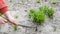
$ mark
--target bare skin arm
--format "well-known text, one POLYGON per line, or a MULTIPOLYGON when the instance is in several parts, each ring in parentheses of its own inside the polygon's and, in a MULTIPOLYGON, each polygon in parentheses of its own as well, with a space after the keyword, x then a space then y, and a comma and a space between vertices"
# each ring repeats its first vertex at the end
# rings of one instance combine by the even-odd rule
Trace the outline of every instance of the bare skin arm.
POLYGON ((8 20, 13 24, 18 24, 18 21, 14 18, 11 16, 9 11, 8 11, 3 14, 6 18, 8 20))

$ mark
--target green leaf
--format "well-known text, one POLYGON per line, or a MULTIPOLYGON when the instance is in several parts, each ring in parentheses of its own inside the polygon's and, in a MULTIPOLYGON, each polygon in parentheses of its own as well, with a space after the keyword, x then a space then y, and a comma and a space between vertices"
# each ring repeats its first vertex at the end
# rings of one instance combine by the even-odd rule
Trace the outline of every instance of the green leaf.
POLYGON ((39 7, 39 10, 43 12, 45 14, 47 14, 48 8, 47 6, 43 5, 39 7))
POLYGON ((30 10, 29 17, 34 16, 34 15, 36 11, 36 10, 31 8, 30 10))
POLYGON ((26 0, 21 0, 23 2, 26 0))
POLYGON ((17 25, 14 25, 14 29, 15 31, 19 28, 18 27, 17 25))
POLYGON ((34 20, 36 23, 41 24, 43 21, 44 23, 44 21, 46 17, 47 16, 43 13, 38 11, 39 12, 36 12, 34 19, 34 20))
POLYGON ((52 4, 56 4, 57 2, 57 0, 52 0, 51 2, 52 4))
POLYGON ((51 17, 52 17, 54 13, 54 9, 50 8, 48 8, 48 16, 51 17))
POLYGON ((0 15, 1 16, 2 16, 1 12, 0 15))
POLYGON ((41 0, 36 0, 37 3, 40 3, 41 0))
POLYGON ((57 27, 56 26, 53 26, 54 30, 53 31, 54 33, 57 29, 57 27))
POLYGON ((43 5, 39 7, 40 12, 41 11, 49 17, 51 17, 49 18, 53 17, 54 11, 54 9, 50 7, 43 5))
POLYGON ((46 15, 41 11, 36 11, 35 9, 31 9, 29 14, 31 18, 32 18, 34 23, 41 24, 43 21, 44 23, 44 21, 46 17, 46 15))
POLYGON ((18 17, 16 14, 15 18, 17 19, 18 17))

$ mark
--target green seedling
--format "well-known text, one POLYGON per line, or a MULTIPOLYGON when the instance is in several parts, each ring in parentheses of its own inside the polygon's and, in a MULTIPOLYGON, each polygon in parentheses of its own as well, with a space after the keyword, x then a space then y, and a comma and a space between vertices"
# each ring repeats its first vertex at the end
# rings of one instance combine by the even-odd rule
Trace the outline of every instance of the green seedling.
POLYGON ((53 31, 54 33, 57 29, 57 27, 56 26, 53 26, 54 30, 53 31))
POLYGON ((2 16, 1 12, 0 15, 1 16, 2 16))
POLYGON ((18 17, 16 14, 15 18, 17 19, 18 17))
POLYGON ((55 9, 49 8, 48 9, 48 16, 51 18, 53 18, 54 10, 55 9))
POLYGON ((41 11, 49 17, 51 18, 52 17, 54 13, 54 9, 47 6, 43 6, 45 5, 39 7, 40 12, 41 11))
POLYGON ((17 25, 14 25, 13 29, 14 27, 14 31, 15 31, 19 28, 18 27, 17 25))
POLYGON ((23 2, 26 0, 21 0, 23 2))
POLYGON ((3 14, 0 13, 0 17, 4 17, 3 18, 5 17, 1 15, 3 14))
POLYGON ((34 13, 36 13, 36 10, 34 9, 30 9, 29 17, 33 16, 34 13))
POLYGON ((52 0, 51 2, 52 4, 56 4, 57 2, 57 0, 52 0))
POLYGON ((40 3, 41 0, 36 0, 37 3, 40 3))
POLYGON ((39 24, 43 23, 46 17, 46 15, 41 12, 36 12, 34 16, 33 17, 34 22, 38 23, 39 24))
POLYGON ((39 7, 39 10, 43 12, 45 14, 47 14, 48 8, 47 6, 43 5, 39 7))
POLYGON ((35 11, 34 9, 31 9, 29 14, 31 18, 32 18, 34 23, 41 24, 43 21, 44 23, 44 21, 46 17, 46 16, 43 12, 39 11, 35 11))

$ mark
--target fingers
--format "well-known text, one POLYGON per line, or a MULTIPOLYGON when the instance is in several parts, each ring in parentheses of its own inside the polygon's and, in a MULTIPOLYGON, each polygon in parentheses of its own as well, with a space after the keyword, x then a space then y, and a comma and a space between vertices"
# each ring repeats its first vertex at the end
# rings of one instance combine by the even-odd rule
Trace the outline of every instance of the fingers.
POLYGON ((7 23, 8 21, 7 20, 3 18, 3 21, 7 23))
POLYGON ((7 20, 1 17, 0 18, 0 24, 4 24, 8 21, 7 20))
POLYGON ((12 24, 10 25, 17 25, 18 23, 18 21, 17 20, 13 20, 9 22, 12 24))
POLYGON ((0 23, 1 24, 5 24, 5 22, 1 20, 0 23))
POLYGON ((13 25, 17 25, 17 22, 16 21, 12 21, 11 24, 13 25))
POLYGON ((2 20, 2 24, 5 24, 4 20, 3 22, 2 20))

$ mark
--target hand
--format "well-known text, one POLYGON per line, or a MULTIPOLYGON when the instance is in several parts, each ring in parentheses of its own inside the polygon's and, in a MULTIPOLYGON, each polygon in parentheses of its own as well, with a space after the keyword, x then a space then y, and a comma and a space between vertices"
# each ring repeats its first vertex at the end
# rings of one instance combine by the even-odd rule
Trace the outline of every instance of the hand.
POLYGON ((18 21, 14 18, 11 16, 9 11, 6 12, 2 15, 5 15, 6 19, 12 24, 16 24, 14 25, 18 24, 18 21))
POLYGON ((0 17, 0 24, 4 24, 8 21, 4 19, 5 18, 0 17))
POLYGON ((14 25, 18 25, 19 24, 17 20, 13 18, 9 18, 6 20, 10 21, 8 22, 14 25))

